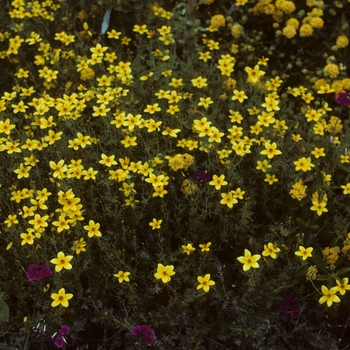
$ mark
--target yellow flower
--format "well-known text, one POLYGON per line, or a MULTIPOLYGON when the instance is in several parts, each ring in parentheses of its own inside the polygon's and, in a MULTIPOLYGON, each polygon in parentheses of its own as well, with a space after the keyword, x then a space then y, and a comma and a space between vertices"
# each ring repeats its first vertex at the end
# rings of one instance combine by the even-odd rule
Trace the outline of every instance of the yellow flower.
POLYGON ((61 179, 65 177, 65 174, 67 170, 67 165, 65 164, 63 159, 56 163, 50 160, 49 164, 51 169, 54 170, 53 177, 56 178, 61 179))
POLYGON ((30 166, 26 166, 22 163, 21 163, 19 168, 15 169, 14 172, 14 173, 18 174, 17 177, 19 179, 24 178, 28 178, 29 176, 29 172, 32 167, 30 166))
POLYGON ((0 121, 0 133, 6 133, 4 134, 9 135, 12 129, 13 129, 17 126, 13 124, 10 124, 10 119, 6 119, 5 121, 0 121))
POLYGON ((90 180, 88 179, 96 180, 96 176, 95 176, 98 172, 99 171, 95 170, 91 167, 90 168, 86 170, 85 168, 82 172, 83 177, 84 175, 84 180, 90 180))
POLYGON ((83 69, 82 69, 80 73, 81 75, 80 77, 82 81, 88 80, 94 78, 95 74, 94 70, 88 67, 83 69))
POLYGON ((295 27, 292 25, 289 25, 285 26, 282 30, 282 34, 286 37, 290 39, 294 37, 295 36, 297 32, 295 27))
POLYGON ((105 116, 108 114, 106 113, 110 111, 110 108, 106 108, 105 103, 104 105, 103 103, 98 106, 93 106, 94 113, 91 115, 95 117, 101 116, 105 116))
POLYGON ((330 307, 333 303, 334 302, 338 303, 340 300, 338 296, 336 294, 338 291, 338 287, 334 287, 330 289, 323 285, 321 288, 323 295, 319 300, 319 303, 322 304, 326 302, 327 302, 327 306, 330 307))
POLYGON ((70 228, 69 224, 71 221, 70 219, 66 219, 64 215, 60 215, 57 221, 52 222, 53 225, 56 226, 57 226, 57 232, 59 233, 63 231, 64 230, 69 230, 70 228))
POLYGON ((61 305, 64 307, 68 307, 69 305, 68 300, 70 300, 73 296, 73 294, 67 293, 66 295, 64 287, 63 289, 62 287, 58 292, 59 293, 52 293, 51 295, 51 299, 52 297, 53 301, 51 304, 52 307, 57 307, 55 306, 61 305))
POLYGON ((50 261, 51 263, 56 265, 55 267, 55 271, 58 272, 59 272, 64 268, 68 270, 71 270, 72 268, 72 264, 71 266, 70 262, 73 258, 73 256, 69 255, 65 256, 65 254, 61 251, 57 254, 57 258, 51 259, 50 261))
POLYGON ((156 279, 161 279, 163 283, 167 283, 170 282, 171 278, 171 276, 175 275, 174 268, 174 266, 173 265, 169 265, 165 266, 159 263, 157 268, 157 272, 154 275, 156 279))
POLYGON ((146 112, 150 114, 154 114, 156 112, 161 111, 161 108, 160 108, 158 103, 153 104, 155 105, 147 105, 147 108, 143 110, 145 111, 143 112, 146 112))
POLYGON ((272 167, 268 162, 266 159, 262 161, 257 160, 259 161, 257 161, 257 165, 256 169, 261 170, 263 172, 267 172, 267 168, 268 169, 272 167))
POLYGON ((84 229, 88 231, 88 235, 90 239, 91 238, 94 236, 101 237, 102 235, 103 234, 99 231, 100 225, 99 223, 96 223, 92 220, 90 220, 89 223, 89 225, 85 225, 84 228, 84 229))
POLYGON ((35 236, 30 232, 28 233, 21 233, 20 236, 22 239, 21 245, 30 244, 31 246, 34 242, 34 240, 35 236))
POLYGON ((148 224, 152 227, 152 230, 158 229, 162 228, 161 227, 162 220, 158 220, 154 218, 153 217, 153 221, 148 224))
POLYGON ((200 247, 202 252, 206 251, 210 251, 210 250, 209 246, 210 247, 212 243, 210 242, 209 242, 205 244, 199 244, 199 248, 200 247))
POLYGON ((341 35, 337 37, 336 42, 336 47, 339 48, 343 48, 347 47, 349 43, 349 39, 345 35, 341 35))
POLYGON ((8 215, 8 220, 7 218, 4 222, 5 225, 6 223, 8 228, 12 226, 13 224, 17 224, 20 222, 17 219, 17 215, 8 215))
POLYGON ((200 98, 200 103, 199 101, 198 106, 203 106, 204 108, 208 108, 210 104, 214 103, 210 97, 205 97, 207 98, 201 97, 200 98))
POLYGON ((145 179, 146 182, 151 183, 154 188, 159 186, 163 186, 164 184, 163 182, 164 176, 163 174, 156 176, 155 174, 151 173, 150 173, 149 177, 145 179))
POLYGON ((312 164, 311 159, 310 157, 307 158, 303 157, 298 160, 294 162, 296 172, 301 170, 304 172, 311 170, 312 167, 314 167, 314 164, 312 164))
POLYGON ((91 53, 92 51, 92 57, 97 56, 103 56, 105 51, 109 48, 107 47, 102 47, 101 44, 98 43, 95 47, 91 48, 90 49, 91 53))
POLYGON ((299 251, 297 251, 296 250, 295 255, 302 257, 303 261, 307 259, 308 257, 312 257, 312 253, 313 249, 312 247, 306 248, 302 247, 304 246, 299 246, 299 251))
POLYGON ((259 264, 257 262, 261 257, 261 255, 257 254, 252 256, 250 251, 246 249, 245 248, 244 255, 237 258, 238 261, 243 264, 243 269, 245 272, 249 270, 251 268, 259 268, 259 264))
POLYGON ((289 193, 291 196, 299 201, 304 198, 306 197, 306 192, 307 186, 303 185, 303 181, 301 180, 300 180, 294 184, 289 192, 289 193))
POLYGON ((262 253, 263 256, 269 256, 274 259, 276 259, 277 258, 276 253, 278 253, 280 250, 280 248, 278 248, 272 243, 268 243, 268 245, 264 245, 264 251, 262 253))
POLYGON ((343 194, 347 195, 345 194, 350 194, 350 183, 345 184, 347 185, 343 185, 340 187, 344 190, 343 193, 343 194))
POLYGON ((158 197, 163 198, 166 193, 167 195, 168 191, 164 189, 164 186, 156 186, 158 187, 154 187, 154 193, 151 195, 154 197, 160 196, 158 197))
POLYGON ((64 198, 59 198, 58 201, 62 206, 63 204, 63 210, 64 212, 73 211, 77 210, 78 208, 77 204, 80 202, 80 198, 79 198, 71 196, 70 197, 64 198))
POLYGON ((273 173, 272 175, 270 174, 266 174, 266 176, 264 180, 264 182, 266 182, 270 184, 268 185, 273 185, 274 182, 278 182, 278 180, 273 173))
POLYGON ((240 189, 242 188, 238 188, 235 190, 231 191, 233 195, 233 197, 237 199, 237 198, 242 200, 245 193, 246 192, 240 189))
POLYGON ((193 244, 189 244, 185 245, 182 245, 182 248, 187 255, 189 255, 196 249, 191 245, 193 244))
POLYGON ((115 165, 118 163, 114 160, 115 156, 114 155, 110 156, 107 156, 104 154, 101 155, 102 160, 99 161, 99 163, 107 166, 108 167, 113 166, 111 165, 115 165))
POLYGON ((265 97, 265 104, 264 102, 261 106, 266 108, 267 112, 272 112, 270 111, 276 110, 276 111, 280 110, 280 107, 278 107, 279 101, 274 100, 268 97, 265 97))
POLYGON ((240 24, 236 23, 231 27, 231 35, 236 39, 240 38, 240 37, 245 34, 244 29, 240 24))
POLYGON ((222 26, 225 26, 225 17, 223 15, 219 14, 218 15, 214 15, 211 19, 211 26, 214 28, 218 28, 222 26))
POLYGON ((131 138, 128 134, 123 141, 120 142, 125 146, 123 147, 127 148, 131 146, 136 146, 137 144, 136 140, 137 138, 136 136, 132 137, 131 138))
POLYGON ((47 227, 48 225, 47 221, 49 217, 48 215, 43 216, 43 217, 39 214, 35 214, 34 219, 30 220, 29 223, 29 224, 34 226, 34 229, 38 229, 42 227, 47 227))
POLYGON ((267 155, 269 159, 272 159, 275 155, 279 155, 283 153, 277 149, 277 145, 274 141, 272 144, 270 142, 266 141, 264 145, 265 146, 265 150, 261 151, 260 154, 265 155, 267 155))
POLYGON ((108 38, 115 39, 119 39, 119 36, 123 33, 121 32, 116 32, 116 30, 114 29, 111 31, 109 31, 107 32, 108 38))
POLYGON ((336 281, 337 285, 336 287, 341 295, 344 295, 347 290, 350 290, 350 285, 348 284, 349 280, 347 277, 341 280, 337 279, 336 281))
POLYGON ((119 283, 122 283, 124 281, 129 282, 130 280, 128 276, 130 275, 130 272, 126 272, 120 271, 116 274, 114 274, 115 277, 119 279, 119 283))
POLYGON ((300 27, 299 32, 300 37, 302 37, 311 36, 313 33, 313 27, 310 25, 306 23, 305 23, 300 27))
POLYGON ((328 212, 327 208, 326 207, 327 203, 325 202, 312 201, 313 206, 310 208, 312 211, 316 211, 318 216, 321 216, 323 212, 328 212))
POLYGON ((232 98, 233 101, 238 100, 241 104, 245 99, 249 99, 248 98, 245 93, 246 92, 242 91, 235 90, 233 91, 234 95, 232 98))
POLYGON ((218 175, 213 175, 213 179, 210 183, 209 181, 209 185, 215 186, 216 190, 220 190, 221 187, 226 185, 228 184, 227 181, 223 180, 225 179, 225 175, 220 175, 220 177, 216 176, 218 175))
POLYGON ((145 24, 141 25, 142 26, 138 25, 134 25, 133 31, 138 33, 141 34, 148 33, 147 25, 145 24))
POLYGON ((249 67, 245 67, 245 71, 248 75, 248 81, 254 83, 255 83, 260 80, 260 78, 266 73, 262 71, 260 71, 259 65, 255 65, 254 69, 253 69, 249 67))
POLYGON ((205 78, 203 78, 200 76, 196 78, 191 80, 193 86, 198 88, 202 88, 207 86, 207 82, 206 84, 207 79, 205 78))
POLYGON ((310 153, 314 155, 317 160, 320 157, 324 157, 327 155, 324 152, 324 148, 321 148, 315 147, 313 151, 310 153))
POLYGON ((198 283, 199 281, 199 285, 197 286, 197 290, 201 289, 202 287, 205 292, 208 292, 210 288, 210 286, 215 285, 215 282, 211 280, 210 279, 210 274, 206 274, 204 277, 200 276, 197 277, 198 283))
POLYGON ((210 59, 212 58, 209 51, 207 52, 199 52, 199 59, 205 61, 203 62, 207 62, 209 58, 210 59))
POLYGON ((237 204, 238 202, 236 198, 233 195, 232 191, 228 193, 221 193, 222 201, 221 199, 220 204, 226 205, 230 208, 232 208, 234 204, 237 204))
POLYGON ((84 252, 86 251, 85 246, 86 246, 86 242, 85 242, 84 238, 80 238, 79 240, 74 241, 73 245, 72 250, 75 250, 76 254, 81 254, 79 253, 84 252))

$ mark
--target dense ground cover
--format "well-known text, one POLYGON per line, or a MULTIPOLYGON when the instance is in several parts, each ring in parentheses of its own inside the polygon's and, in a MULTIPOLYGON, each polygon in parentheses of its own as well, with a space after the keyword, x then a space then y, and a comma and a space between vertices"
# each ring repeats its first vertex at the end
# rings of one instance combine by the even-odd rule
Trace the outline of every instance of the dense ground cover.
POLYGON ((346 349, 350 340, 349 313, 350 230, 349 226, 350 162, 349 106, 350 102, 349 37, 350 4, 346 1, 222 0, 154 1, 128 0, 73 1, 47 0, 43 2, 13 0, 0 13, 0 58, 2 83, 0 87, 1 230, 0 239, 0 349, 50 349, 61 348, 88 349, 346 349))

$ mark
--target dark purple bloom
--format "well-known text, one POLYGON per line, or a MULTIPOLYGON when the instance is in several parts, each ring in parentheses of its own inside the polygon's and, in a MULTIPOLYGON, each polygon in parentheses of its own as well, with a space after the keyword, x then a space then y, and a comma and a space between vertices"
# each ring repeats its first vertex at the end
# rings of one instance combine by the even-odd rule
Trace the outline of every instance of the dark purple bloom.
POLYGON ((336 98, 336 102, 341 105, 346 106, 350 106, 350 93, 346 92, 339 92, 336 98))
POLYGON ((207 171, 208 170, 200 169, 196 171, 195 170, 194 176, 196 180, 203 182, 208 182, 210 180, 210 176, 207 171))
POLYGON ((45 277, 49 276, 53 273, 49 267, 45 265, 42 265, 34 264, 30 266, 29 266, 28 270, 26 273, 26 275, 28 279, 28 281, 39 281, 45 277))
POLYGON ((152 344, 156 337, 154 331, 147 325, 141 325, 137 326, 134 326, 131 331, 134 336, 138 336, 143 337, 145 344, 150 345, 152 344))
POLYGON ((62 325, 58 332, 59 332, 60 335, 69 335, 70 333, 70 327, 66 325, 62 325))
POLYGON ((300 313, 300 309, 297 298, 295 296, 291 295, 283 298, 281 304, 280 308, 280 312, 291 315, 292 320, 293 319, 297 319, 298 318, 300 313))
POLYGON ((69 345, 65 340, 63 337, 64 336, 57 336, 57 337, 54 343, 57 348, 61 348, 66 347, 69 345))

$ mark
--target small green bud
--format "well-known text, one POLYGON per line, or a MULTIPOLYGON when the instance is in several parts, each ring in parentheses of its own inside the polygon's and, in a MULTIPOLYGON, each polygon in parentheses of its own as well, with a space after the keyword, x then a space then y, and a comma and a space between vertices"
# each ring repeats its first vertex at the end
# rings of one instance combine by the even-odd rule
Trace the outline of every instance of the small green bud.
POLYGON ((305 11, 304 10, 300 10, 297 14, 298 17, 300 18, 304 17, 305 13, 305 11))
POLYGON ((273 22, 273 28, 277 29, 278 27, 279 29, 279 23, 275 22, 274 24, 273 22))
POLYGON ((344 32, 349 26, 350 25, 346 22, 347 23, 344 23, 341 27, 341 28, 344 32))

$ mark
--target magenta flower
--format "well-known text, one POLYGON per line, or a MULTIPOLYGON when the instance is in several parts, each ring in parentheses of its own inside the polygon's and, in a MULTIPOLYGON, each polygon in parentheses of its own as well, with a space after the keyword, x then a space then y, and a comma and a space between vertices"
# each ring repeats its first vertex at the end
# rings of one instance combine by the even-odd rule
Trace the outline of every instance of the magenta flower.
POLYGON ((156 337, 154 331, 147 325, 140 325, 138 326, 134 326, 131 331, 134 336, 138 336, 142 337, 145 343, 145 344, 150 345, 152 344, 156 337))
POLYGON ((70 333, 70 327, 66 325, 62 325, 58 332, 61 335, 69 335, 70 333))
POLYGON ((26 273, 26 275, 28 279, 28 281, 39 281, 44 278, 51 275, 53 273, 49 267, 45 265, 42 265, 34 264, 30 266, 29 266, 28 270, 26 273))
POLYGON ((350 93, 346 92, 339 92, 336 98, 336 102, 341 105, 346 106, 350 106, 350 93))
POLYGON ((57 336, 54 343, 57 348, 61 348, 68 347, 69 345, 66 341, 63 336, 57 336))
POLYGON ((207 171, 208 170, 202 169, 200 169, 196 171, 195 170, 194 175, 195 179, 201 182, 208 182, 210 180, 210 176, 207 171))

